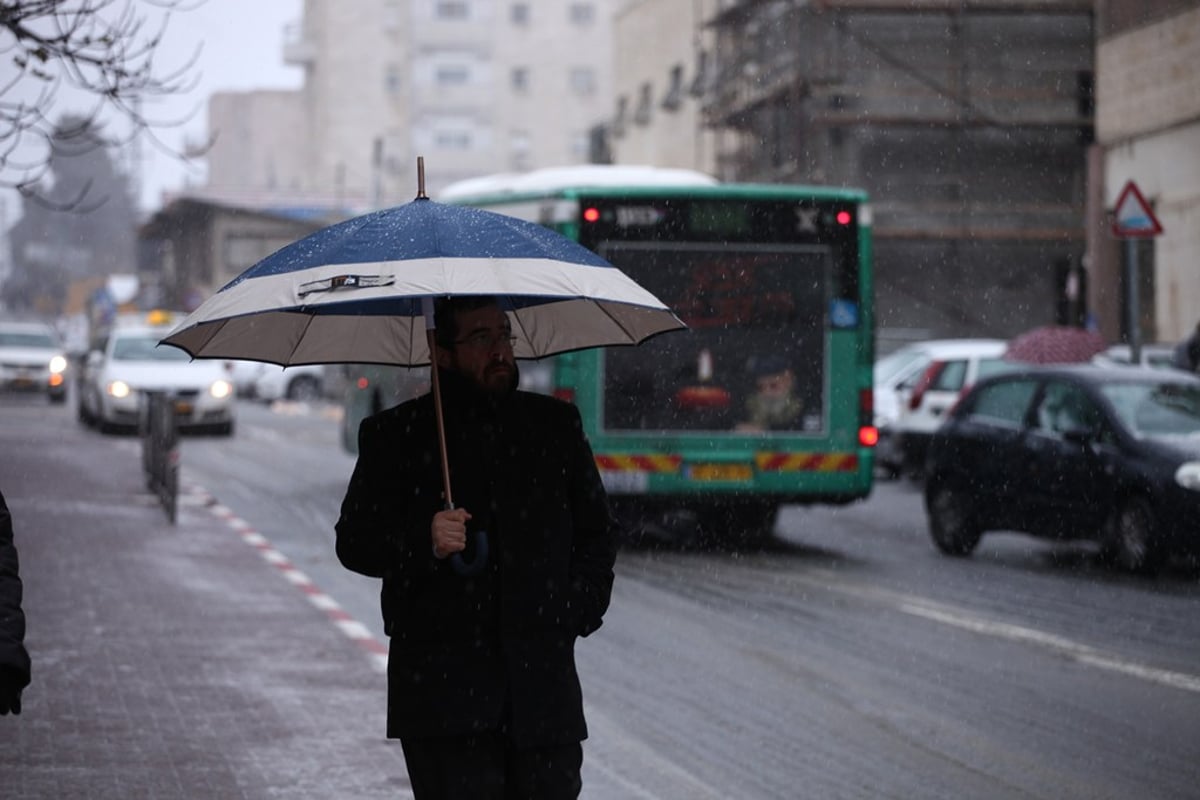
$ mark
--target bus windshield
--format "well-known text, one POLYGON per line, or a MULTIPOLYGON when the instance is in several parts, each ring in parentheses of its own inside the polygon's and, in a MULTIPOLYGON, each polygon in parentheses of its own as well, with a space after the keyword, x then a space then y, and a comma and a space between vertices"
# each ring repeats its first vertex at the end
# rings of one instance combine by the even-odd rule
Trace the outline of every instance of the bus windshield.
POLYGON ((604 428, 610 431, 661 431, 763 430, 819 432, 825 428, 825 312, 831 292, 831 261, 828 247, 787 245, 703 245, 679 243, 625 242, 604 245, 600 253, 673 309, 690 330, 653 339, 636 348, 609 348, 604 352, 604 428))

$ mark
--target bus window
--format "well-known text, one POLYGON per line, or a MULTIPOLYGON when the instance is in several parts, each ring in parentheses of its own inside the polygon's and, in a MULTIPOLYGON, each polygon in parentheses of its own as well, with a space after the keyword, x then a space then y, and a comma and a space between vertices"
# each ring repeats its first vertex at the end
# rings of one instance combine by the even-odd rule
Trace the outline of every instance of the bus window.
POLYGON ((717 248, 664 244, 621 243, 603 249, 601 254, 670 306, 690 328, 686 331, 654 339, 636 348, 611 348, 605 351, 604 429, 611 431, 644 430, 718 430, 745 429, 763 381, 772 373, 791 373, 791 405, 799 409, 788 425, 771 426, 776 429, 820 431, 824 426, 825 346, 830 264, 827 250, 821 247, 733 245, 717 248), (778 369, 764 371, 767 364, 778 365, 778 369))

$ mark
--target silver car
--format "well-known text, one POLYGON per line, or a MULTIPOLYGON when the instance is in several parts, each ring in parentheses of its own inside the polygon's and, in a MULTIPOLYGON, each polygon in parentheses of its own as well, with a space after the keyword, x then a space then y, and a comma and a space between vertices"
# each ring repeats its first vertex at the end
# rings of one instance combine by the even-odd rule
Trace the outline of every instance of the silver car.
POLYGON ((62 403, 66 401, 68 363, 65 352, 54 328, 47 324, 37 322, 0 321, 0 389, 8 391, 44 392, 52 403, 62 403))
POLYGON ((81 422, 99 427, 103 431, 138 428, 148 392, 164 392, 172 402, 176 423, 181 430, 205 430, 220 435, 232 435, 235 423, 235 391, 227 363, 219 360, 192 360, 184 350, 158 343, 171 329, 170 325, 124 325, 112 328, 88 354, 80 377, 78 415, 81 422))

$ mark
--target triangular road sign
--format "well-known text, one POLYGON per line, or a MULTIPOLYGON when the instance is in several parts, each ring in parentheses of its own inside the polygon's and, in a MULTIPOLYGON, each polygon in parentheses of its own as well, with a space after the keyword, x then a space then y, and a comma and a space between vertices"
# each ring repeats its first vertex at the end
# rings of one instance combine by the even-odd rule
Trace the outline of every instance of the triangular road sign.
POLYGON ((1114 212, 1112 229, 1115 236, 1124 238, 1129 237, 1153 237, 1162 233, 1163 229, 1150 207, 1133 181, 1128 181, 1119 195, 1114 212))

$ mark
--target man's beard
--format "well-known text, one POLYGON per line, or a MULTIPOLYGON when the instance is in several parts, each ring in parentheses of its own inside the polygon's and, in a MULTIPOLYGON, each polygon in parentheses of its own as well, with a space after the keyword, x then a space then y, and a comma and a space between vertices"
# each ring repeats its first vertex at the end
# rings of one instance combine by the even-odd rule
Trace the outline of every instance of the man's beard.
POLYGON ((515 362, 504 366, 507 368, 504 373, 493 371, 494 367, 485 368, 483 389, 490 394, 496 396, 505 396, 516 390, 519 385, 519 369, 515 362), (507 378, 501 382, 501 377, 507 378))

